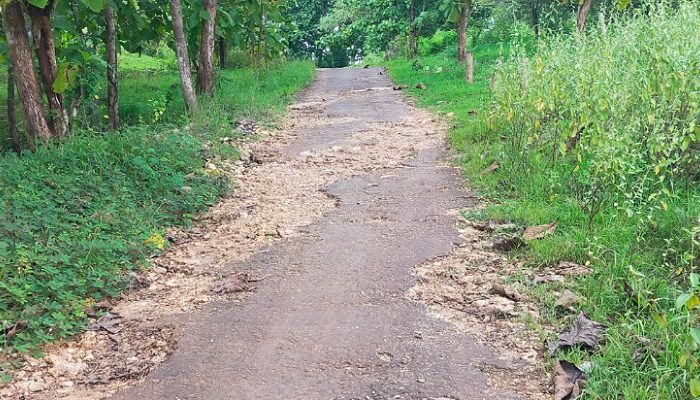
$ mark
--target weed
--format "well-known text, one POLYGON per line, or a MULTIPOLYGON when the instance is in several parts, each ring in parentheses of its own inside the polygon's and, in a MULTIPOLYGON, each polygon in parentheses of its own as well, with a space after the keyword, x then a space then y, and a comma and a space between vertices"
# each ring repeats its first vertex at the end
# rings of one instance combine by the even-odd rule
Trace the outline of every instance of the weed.
MULTIPOLYGON (((607 23, 606 29, 580 36, 563 35, 546 38, 527 52, 513 49, 513 58, 496 46, 474 47, 476 80, 471 87, 463 83, 462 66, 441 55, 421 58, 420 64, 434 68, 415 71, 409 61, 396 60, 389 63, 391 76, 410 89, 419 81, 426 83, 427 90, 407 89, 419 104, 451 117, 450 141, 468 179, 488 202, 483 216, 532 226, 559 220, 557 234, 532 244, 521 256, 527 268, 536 268, 566 260, 589 264, 593 273, 566 284, 584 299, 578 307, 609 326, 605 348, 593 355, 574 350, 563 355, 573 362, 592 361, 585 396, 590 399, 630 398, 679 400, 698 396, 700 383, 697 321, 697 270, 700 193, 697 183, 699 77, 698 73, 700 16, 696 3, 685 3, 672 12, 659 5, 645 15, 607 23), (482 172, 496 161, 499 169, 491 174, 482 172), (433 73, 435 65, 443 67, 442 73, 433 73)), ((545 286, 531 293, 546 306, 555 300, 545 286)), ((558 327, 563 322, 560 314, 542 307, 547 322, 558 327)))

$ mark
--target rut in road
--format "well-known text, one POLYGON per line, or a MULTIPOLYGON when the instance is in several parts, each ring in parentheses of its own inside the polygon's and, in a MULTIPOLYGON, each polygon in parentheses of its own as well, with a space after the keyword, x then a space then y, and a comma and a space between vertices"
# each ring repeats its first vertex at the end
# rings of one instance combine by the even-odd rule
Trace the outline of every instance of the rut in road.
MULTIPOLYGON (((56 384, 37 398, 141 400, 172 399, 277 399, 282 400, 361 399, 518 399, 530 397, 491 385, 485 370, 513 368, 497 359, 490 349, 448 323, 429 315, 424 305, 411 301, 406 294, 417 281, 412 268, 450 253, 462 240, 457 229, 457 211, 474 203, 465 191, 458 171, 444 163, 445 129, 434 117, 409 105, 401 92, 392 90, 390 81, 377 69, 318 70, 317 79, 290 109, 285 129, 253 146, 257 165, 241 173, 237 192, 212 210, 207 227, 199 237, 174 248, 155 263, 169 272, 150 276, 149 284, 114 307, 113 312, 127 320, 125 334, 92 333, 79 340, 72 351, 105 363, 75 366, 77 386, 56 384), (136 347, 134 332, 152 332, 153 326, 166 326, 169 339, 174 325, 181 334, 176 349, 164 363, 165 355, 148 365, 149 352, 119 360, 109 359, 121 349, 136 347), (228 272, 263 278, 250 293, 219 296, 211 294, 212 285, 228 272), (129 380, 144 375, 123 373, 122 360, 144 374, 156 368, 137 383, 129 380), (96 379, 95 370, 106 372, 96 379)), ((67 360, 65 347, 53 359, 67 360)))

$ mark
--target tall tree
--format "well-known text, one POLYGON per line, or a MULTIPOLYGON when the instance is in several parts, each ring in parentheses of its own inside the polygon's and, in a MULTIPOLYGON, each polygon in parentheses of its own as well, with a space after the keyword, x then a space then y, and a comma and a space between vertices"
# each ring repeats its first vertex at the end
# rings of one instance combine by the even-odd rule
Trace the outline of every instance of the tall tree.
POLYGON ((581 0, 578 11, 577 24, 577 29, 579 33, 583 32, 585 28, 587 18, 591 10, 592 6, 592 0, 581 0))
POLYGON ((458 60, 461 62, 466 62, 467 58, 467 36, 469 24, 469 20, 471 9, 471 0, 461 0, 458 23, 458 60))
POLYGON ((226 38, 222 36, 223 37, 219 37, 218 41, 219 59, 219 66, 222 70, 227 68, 227 51, 226 38))
POLYGON ((212 96, 214 92, 214 57, 216 40, 215 27, 216 29, 217 0, 202 0, 205 12, 207 16, 203 22, 201 30, 200 51, 200 56, 198 74, 198 85, 200 92, 208 96, 212 96))
POLYGON ((67 135, 69 129, 67 112, 64 107, 64 97, 62 93, 55 92, 53 86, 57 76, 57 65, 53 31, 51 20, 55 10, 56 4, 56 0, 48 0, 47 4, 42 8, 29 3, 27 5, 27 11, 31 19, 32 27, 32 34, 36 55, 38 60, 40 76, 49 107, 50 112, 49 114, 48 123, 53 135, 59 137, 67 135))
POLYGON ((110 130, 114 130, 118 129, 120 125, 119 116, 118 93, 117 47, 116 19, 114 10, 111 4, 107 4, 105 8, 106 34, 106 58, 108 66, 107 71, 108 101, 108 125, 110 130))
POLYGON ((15 87, 14 69, 12 63, 8 61, 7 82, 7 106, 8 126, 13 149, 16 153, 21 154, 22 148, 20 137, 17 126, 15 106, 15 87))
POLYGON ((180 0, 170 0, 171 13, 174 36, 179 70, 183 95, 187 108, 191 113, 196 111, 197 107, 197 99, 192 80, 191 67, 184 30, 182 14, 182 9, 180 0))
POLYGON ((18 0, 10 0, 3 9, 3 22, 9 48, 9 55, 10 61, 15 67, 15 74, 21 109, 23 114, 27 136, 27 143, 30 149, 35 150, 37 141, 47 141, 51 138, 52 134, 45 116, 39 84, 34 73, 32 56, 28 33, 26 29, 22 6, 18 0))
POLYGON ((416 59, 418 52, 418 48, 416 26, 416 0, 411 0, 410 4, 409 19, 410 17, 409 32, 409 38, 408 45, 409 57, 412 59, 416 59))
POLYGON ((530 8, 530 16, 531 22, 535 35, 539 37, 540 33, 540 23, 539 6, 540 8, 539 0, 530 0, 529 4, 530 8))

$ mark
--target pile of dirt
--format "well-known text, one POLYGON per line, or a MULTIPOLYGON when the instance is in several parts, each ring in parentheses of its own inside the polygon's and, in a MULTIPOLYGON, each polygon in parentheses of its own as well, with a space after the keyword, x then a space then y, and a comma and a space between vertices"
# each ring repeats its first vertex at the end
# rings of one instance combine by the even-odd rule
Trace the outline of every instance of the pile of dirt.
POLYGON ((499 364, 483 362, 480 368, 489 374, 491 386, 512 390, 533 399, 548 399, 551 379, 540 370, 544 359, 543 338, 527 326, 528 322, 540 321, 538 307, 524 295, 525 290, 517 283, 509 282, 511 277, 521 272, 521 265, 503 254, 495 251, 491 234, 466 225, 459 231, 463 240, 450 255, 415 267, 416 284, 407 294, 410 299, 424 303, 435 316, 455 324, 458 328, 493 349, 500 360, 499 364))
POLYGON ((44 349, 46 355, 39 360, 26 355, 23 367, 14 371, 14 383, 0 390, 0 398, 15 399, 47 399, 58 398, 92 400, 109 397, 118 388, 143 377, 167 359, 176 347, 176 330, 170 326, 144 326, 115 317, 118 321, 110 321, 107 330, 97 327, 83 334, 75 341, 56 346, 49 346, 44 349), (86 390, 97 385, 109 384, 109 390, 93 392, 86 390))

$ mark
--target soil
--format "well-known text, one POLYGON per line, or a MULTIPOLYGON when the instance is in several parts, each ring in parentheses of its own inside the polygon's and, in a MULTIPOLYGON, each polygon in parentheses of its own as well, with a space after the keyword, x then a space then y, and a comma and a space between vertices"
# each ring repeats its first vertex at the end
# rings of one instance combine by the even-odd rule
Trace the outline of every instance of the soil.
POLYGON ((24 366, 16 371, 13 382, 0 389, 2 399, 339 399, 545 399, 548 379, 541 371, 541 341, 526 328, 523 321, 538 318, 537 309, 505 283, 504 277, 519 267, 491 249, 488 235, 463 225, 458 211, 475 206, 478 202, 464 187, 459 172, 445 162, 445 124, 411 104, 377 68, 321 70, 312 86, 300 96, 280 129, 261 133, 261 140, 240 142, 242 162, 210 160, 206 168, 235 177, 236 191, 205 215, 194 230, 169 234, 174 245, 163 255, 153 260, 153 268, 135 277, 132 290, 112 303, 99 305, 110 314, 94 322, 91 330, 71 342, 47 347, 43 358, 26 357, 24 366))

